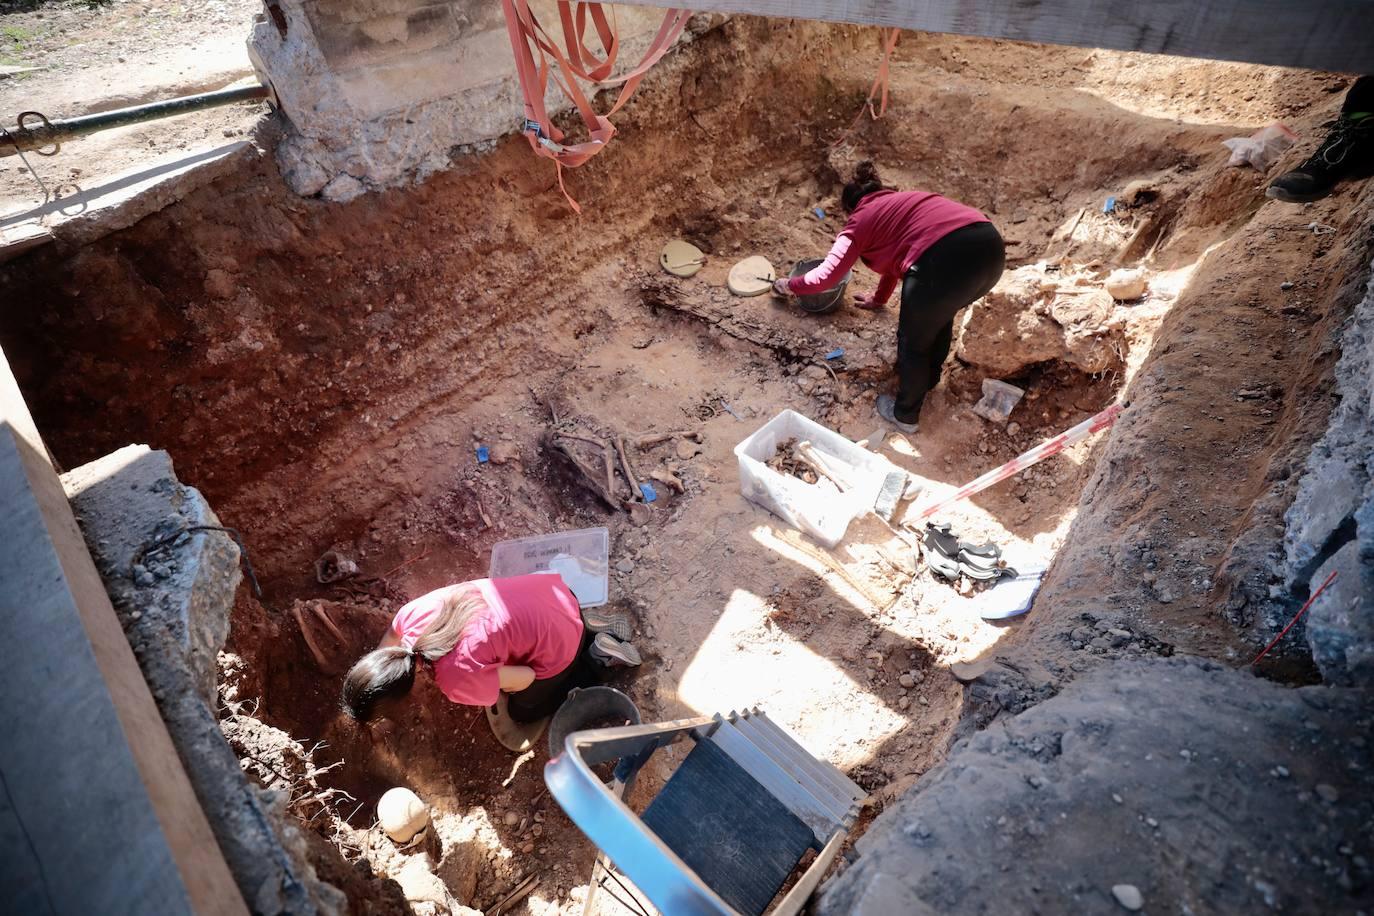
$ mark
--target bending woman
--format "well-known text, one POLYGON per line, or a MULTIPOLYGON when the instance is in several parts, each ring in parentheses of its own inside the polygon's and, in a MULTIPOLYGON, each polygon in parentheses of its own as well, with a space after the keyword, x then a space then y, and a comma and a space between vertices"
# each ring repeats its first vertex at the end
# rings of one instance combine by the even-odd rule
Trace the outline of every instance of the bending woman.
POLYGON ((850 215, 824 262, 801 277, 777 279, 773 290, 784 297, 820 293, 837 286, 858 259, 881 276, 873 297, 858 295, 854 304, 863 309, 881 309, 899 282, 901 286, 897 347, 897 395, 882 394, 877 401, 878 414, 905 432, 916 432, 921 407, 929 390, 937 386, 951 343, 955 313, 989 292, 1001 277, 1005 264, 1005 247, 1000 234, 981 212, 935 194, 916 191, 900 192, 883 186, 871 161, 858 165, 853 181, 844 186, 841 203, 850 215))
POLYGON ((632 645, 601 629, 615 628, 614 617, 585 624, 577 600, 559 575, 545 573, 499 579, 481 579, 440 588, 402 606, 377 648, 363 657, 350 669, 343 683, 342 708, 356 720, 365 721, 380 711, 377 704, 406 696, 413 686, 418 660, 432 664, 436 685, 452 702, 491 708, 506 692, 509 718, 522 723, 536 722, 554 713, 571 689, 597 681, 595 664, 637 666, 641 659, 632 645))

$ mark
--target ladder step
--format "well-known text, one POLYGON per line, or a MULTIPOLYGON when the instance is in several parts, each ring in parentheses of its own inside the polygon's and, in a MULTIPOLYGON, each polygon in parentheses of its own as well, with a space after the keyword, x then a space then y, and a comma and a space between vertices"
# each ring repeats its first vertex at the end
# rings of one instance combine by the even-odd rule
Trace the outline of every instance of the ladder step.
POLYGON ((824 844, 836 829, 844 824, 849 809, 830 795, 818 799, 776 762, 739 731, 735 725, 722 718, 707 740, 714 743, 799 819, 811 829, 818 849, 824 844))
POLYGON ((754 709, 744 713, 754 730, 789 755, 789 759, 794 760, 819 783, 830 788, 848 802, 863 798, 865 794, 832 765, 814 755, 790 734, 779 727, 760 710, 754 709))
POLYGON ((811 829, 720 748, 707 739, 698 743, 644 811, 642 822, 706 884, 739 913, 761 914, 814 842, 811 829))
POLYGON ((754 708, 747 713, 750 720, 772 736, 799 749, 805 757, 809 771, 821 781, 834 787, 849 800, 855 802, 867 797, 868 793, 827 760, 814 756, 761 710, 754 708))
POLYGON ((741 716, 734 724, 746 736, 816 797, 826 799, 834 809, 847 810, 854 801, 832 782, 823 782, 813 765, 808 765, 811 756, 793 742, 784 742, 765 728, 754 717, 741 716))

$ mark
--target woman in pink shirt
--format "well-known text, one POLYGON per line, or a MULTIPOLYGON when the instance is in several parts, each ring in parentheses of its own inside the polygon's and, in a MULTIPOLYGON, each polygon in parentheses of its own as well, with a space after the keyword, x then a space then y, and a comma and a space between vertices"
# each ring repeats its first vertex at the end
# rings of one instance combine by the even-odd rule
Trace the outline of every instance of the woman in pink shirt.
POLYGON ((377 648, 360 659, 345 676, 342 701, 345 712, 361 722, 376 714, 378 701, 405 696, 413 685, 418 661, 430 663, 437 687, 453 702, 484 707, 496 706, 502 692, 508 693, 507 712, 516 722, 535 722, 553 713, 571 689, 594 682, 596 670, 587 664, 637 666, 641 660, 633 646, 607 631, 616 628, 614 617, 585 623, 576 598, 557 574, 544 573, 498 579, 481 579, 440 588, 403 605, 377 648))
POLYGON ((905 432, 916 432, 920 410, 928 391, 938 384, 951 343, 955 313, 989 292, 1001 277, 1005 264, 1005 247, 1000 234, 981 212, 929 192, 901 192, 882 186, 872 162, 862 162, 842 193, 842 204, 850 215, 824 262, 801 277, 778 279, 773 288, 781 296, 805 295, 823 292, 836 286, 858 259, 881 276, 874 296, 857 296, 856 306, 866 309, 881 309, 900 281, 901 291, 897 346, 897 395, 880 395, 876 412, 905 432))

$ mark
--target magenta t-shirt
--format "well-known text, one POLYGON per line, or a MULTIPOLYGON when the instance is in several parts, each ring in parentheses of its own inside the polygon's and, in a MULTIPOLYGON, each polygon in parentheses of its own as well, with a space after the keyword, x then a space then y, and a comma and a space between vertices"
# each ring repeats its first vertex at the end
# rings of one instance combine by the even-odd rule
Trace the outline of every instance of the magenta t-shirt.
POLYGON ((881 276, 873 301, 884 304, 907 270, 933 245, 951 232, 969 225, 989 221, 982 213, 965 205, 932 193, 913 191, 901 192, 885 189, 864 196, 850 216, 824 261, 803 276, 790 279, 787 287, 796 295, 814 294, 833 288, 858 259, 881 276))
POLYGON ((448 699, 461 704, 487 706, 497 702, 500 666, 529 666, 538 680, 561 673, 576 657, 584 630, 578 603, 559 575, 542 573, 499 579, 481 579, 437 589, 404 605, 396 614, 391 625, 405 648, 411 648, 441 607, 444 599, 456 590, 474 589, 484 598, 485 608, 476 614, 453 649, 434 663, 436 682, 448 699))

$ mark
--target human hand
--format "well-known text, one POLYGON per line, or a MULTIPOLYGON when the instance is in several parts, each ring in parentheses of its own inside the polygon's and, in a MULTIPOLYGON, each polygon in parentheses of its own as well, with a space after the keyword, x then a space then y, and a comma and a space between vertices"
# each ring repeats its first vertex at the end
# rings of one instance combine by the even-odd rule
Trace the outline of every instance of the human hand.
POLYGON ((858 308, 865 310, 877 310, 884 308, 884 303, 877 302, 873 296, 868 294, 859 293, 854 296, 854 305, 858 308))
POLYGON ((784 298, 791 298, 793 294, 788 285, 789 278, 778 278, 773 282, 772 291, 774 295, 784 298))

